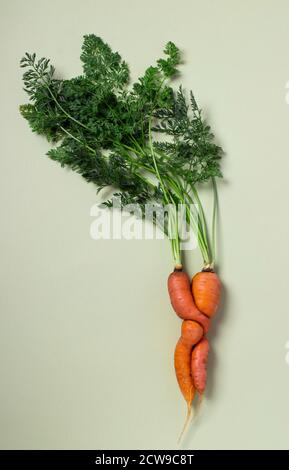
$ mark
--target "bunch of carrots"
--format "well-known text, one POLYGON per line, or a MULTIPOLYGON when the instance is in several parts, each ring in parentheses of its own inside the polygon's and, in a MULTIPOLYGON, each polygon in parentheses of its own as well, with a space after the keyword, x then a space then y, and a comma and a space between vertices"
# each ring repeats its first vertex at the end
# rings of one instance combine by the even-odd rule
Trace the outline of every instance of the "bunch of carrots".
MULTIPOLYGON (((206 371, 209 349, 209 343, 206 336, 220 301, 221 283, 214 269, 216 258, 217 178, 222 176, 219 163, 223 151, 214 141, 214 137, 191 91, 189 103, 181 86, 177 91, 167 84, 178 72, 177 68, 181 61, 180 51, 173 42, 167 42, 164 51, 165 57, 158 60, 155 66, 149 67, 137 81, 129 87, 129 68, 125 61, 100 38, 91 34, 85 36, 80 57, 83 64, 83 75, 66 80, 55 77, 55 69, 46 58, 36 59, 36 54, 26 53, 21 62, 21 67, 26 68, 23 77, 25 89, 29 97, 29 103, 20 106, 20 112, 28 122, 33 132, 44 136, 55 145, 47 153, 51 159, 81 174, 87 182, 95 184, 100 192, 103 187, 117 188, 121 201, 121 208, 125 210, 133 204, 137 204, 144 217, 146 203, 152 203, 163 209, 170 205, 174 210, 165 212, 164 223, 161 228, 170 240, 175 269, 168 277, 168 289, 173 309, 182 320, 181 335, 176 345, 174 361, 178 383, 187 404, 187 415, 186 424, 190 421, 193 400, 196 392, 202 397, 206 386, 206 371), (195 275, 191 282, 188 275, 182 270, 181 228, 182 222, 196 234, 204 265, 203 270, 195 275), (203 182, 213 190, 212 242, 198 190, 203 182), (185 206, 185 221, 181 222, 176 214, 180 205, 185 206), (163 135, 159 141, 157 135, 163 135)), ((104 205, 112 207, 112 200, 107 200, 104 205)), ((159 227, 156 217, 153 221, 159 227)))
POLYGON ((191 417, 192 403, 196 392, 202 397, 206 386, 207 368, 207 364, 209 349, 209 342, 206 335, 210 327, 211 319, 216 313, 220 301, 221 289, 221 283, 216 273, 210 268, 205 269, 194 276, 191 283, 188 275, 182 270, 182 266, 178 265, 168 279, 168 290, 172 305, 177 315, 183 320, 181 330, 181 336, 177 343, 175 350, 174 363, 177 380, 181 391, 187 403, 187 419, 185 423, 184 431, 191 417))

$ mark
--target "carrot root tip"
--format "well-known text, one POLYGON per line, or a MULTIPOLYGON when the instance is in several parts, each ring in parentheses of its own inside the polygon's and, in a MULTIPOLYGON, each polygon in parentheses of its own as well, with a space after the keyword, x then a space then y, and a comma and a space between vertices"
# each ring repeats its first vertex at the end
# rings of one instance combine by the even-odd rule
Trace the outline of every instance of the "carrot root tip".
POLYGON ((191 420, 193 416, 192 405, 193 404, 189 403, 187 405, 187 413, 184 425, 179 437, 177 441, 178 446, 181 443, 182 439, 184 436, 187 430, 191 420))
POLYGON ((199 411, 203 403, 204 393, 200 393, 202 394, 199 394, 198 398, 197 407, 198 411, 199 411))

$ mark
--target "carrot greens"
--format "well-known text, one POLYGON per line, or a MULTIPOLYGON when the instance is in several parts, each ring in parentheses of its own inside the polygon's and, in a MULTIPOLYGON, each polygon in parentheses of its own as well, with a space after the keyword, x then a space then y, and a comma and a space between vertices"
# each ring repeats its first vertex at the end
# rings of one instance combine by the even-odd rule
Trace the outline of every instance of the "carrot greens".
MULTIPOLYGON (((143 75, 134 83, 130 85, 128 64, 100 38, 92 34, 85 36, 80 57, 83 67, 83 74, 70 79, 57 78, 54 68, 46 57, 37 59, 35 54, 26 53, 21 62, 21 67, 25 68, 23 77, 25 90, 29 97, 29 103, 20 106, 20 112, 28 122, 33 132, 45 136, 48 141, 55 145, 46 154, 53 160, 81 174, 87 181, 95 184, 99 190, 107 186, 115 188, 116 194, 120 196, 122 207, 134 203, 140 204, 143 216, 146 202, 153 202, 162 207, 171 204, 174 209, 168 212, 163 230, 170 238, 175 265, 181 265, 180 230, 177 209, 180 204, 184 204, 186 222, 196 233, 205 265, 212 266, 215 260, 215 247, 216 203, 213 212, 213 239, 211 244, 204 211, 197 188, 203 182, 212 182, 216 202, 216 177, 221 177, 220 166, 222 150, 214 141, 214 137, 199 108, 192 92, 188 101, 182 86, 175 90, 169 83, 179 74, 178 67, 181 61, 180 51, 171 41, 164 47, 164 57, 159 59, 155 65, 146 69, 143 75)), ((112 199, 104 203, 111 207, 112 199)))

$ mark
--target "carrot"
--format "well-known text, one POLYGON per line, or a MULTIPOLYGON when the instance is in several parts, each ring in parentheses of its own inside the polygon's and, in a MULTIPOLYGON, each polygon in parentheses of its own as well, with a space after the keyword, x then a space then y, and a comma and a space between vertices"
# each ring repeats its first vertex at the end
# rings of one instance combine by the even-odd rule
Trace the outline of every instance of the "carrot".
POLYGON ((195 393, 195 389, 193 379, 191 372, 191 358, 193 346, 199 342, 203 335, 203 328, 196 322, 189 320, 185 320, 182 324, 181 336, 177 343, 175 350, 174 359, 175 370, 178 383, 181 391, 187 403, 187 417, 181 434, 179 440, 180 440, 190 420, 191 414, 191 408, 195 393))
POLYGON ((191 290, 189 277, 186 273, 181 270, 177 269, 169 275, 168 282, 168 289, 171 302, 174 309, 178 316, 184 320, 193 320, 199 323, 203 328, 205 333, 209 330, 210 324, 210 319, 203 313, 199 311, 194 302, 191 290))
POLYGON ((195 388, 200 395, 204 393, 206 385, 207 369, 207 364, 209 349, 210 348, 208 339, 204 337, 201 340, 193 349, 191 357, 191 372, 194 385, 195 388))
POLYGON ((216 312, 220 301, 221 289, 221 283, 219 278, 215 272, 211 271, 203 271, 198 273, 193 277, 192 282, 192 291, 194 300, 197 307, 200 311, 209 317, 212 317, 216 312))

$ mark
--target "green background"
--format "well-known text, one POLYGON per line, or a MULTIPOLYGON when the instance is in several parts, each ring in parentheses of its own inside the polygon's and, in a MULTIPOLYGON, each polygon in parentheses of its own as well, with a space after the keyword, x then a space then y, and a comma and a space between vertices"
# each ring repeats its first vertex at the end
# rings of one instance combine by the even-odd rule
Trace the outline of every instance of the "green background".
MULTIPOLYGON (((95 241, 90 238, 90 208, 96 201, 95 188, 87 184, 77 175, 62 169, 43 155, 50 147, 44 140, 32 134, 18 112, 18 105, 27 100, 22 88, 19 60, 26 51, 50 57, 59 72, 67 78, 81 73, 79 57, 83 34, 94 33, 102 37, 129 62, 133 80, 159 57, 165 42, 172 40, 185 51, 181 80, 186 89, 192 89, 226 152, 223 164, 224 180, 219 186, 221 211, 219 258, 220 272, 224 285, 224 302, 210 334, 212 350, 210 358, 208 392, 200 417, 191 428, 182 447, 193 449, 288 448, 289 394, 289 365, 285 360, 289 335, 288 270, 288 199, 289 105, 286 101, 286 84, 289 79, 288 27, 289 3, 284 0, 209 1, 49 0, 1 0, 0 41, 1 53, 1 157, 0 180, 1 221, 0 412, 0 448, 24 448, 173 449, 185 416, 185 404, 176 384, 173 366, 173 353, 180 329, 180 321, 172 311, 166 289, 166 279, 173 266, 168 241, 95 241)), ((195 251, 188 256, 187 267, 191 275, 201 267, 199 254, 195 251)))

